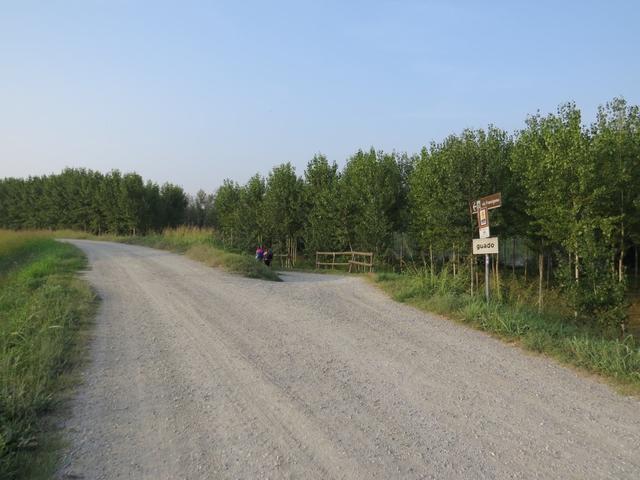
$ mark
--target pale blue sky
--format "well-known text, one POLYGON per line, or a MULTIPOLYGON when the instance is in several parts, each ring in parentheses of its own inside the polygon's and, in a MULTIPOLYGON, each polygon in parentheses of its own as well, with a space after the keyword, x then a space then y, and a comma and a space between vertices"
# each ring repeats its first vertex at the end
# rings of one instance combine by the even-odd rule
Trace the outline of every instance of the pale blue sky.
POLYGON ((243 182, 256 171, 265 174, 276 164, 291 161, 301 174, 308 160, 319 151, 342 164, 358 147, 417 152, 424 145, 467 127, 478 128, 491 123, 511 131, 521 127, 528 113, 553 111, 561 101, 574 100, 582 109, 586 123, 593 120, 597 105, 622 95, 632 104, 640 104, 640 63, 638 59, 640 2, 394 1, 269 2, 51 1, 0 1, 0 176, 23 176, 54 172, 68 166, 135 171, 158 182, 174 181, 194 193, 199 187, 212 192, 226 176, 243 182))

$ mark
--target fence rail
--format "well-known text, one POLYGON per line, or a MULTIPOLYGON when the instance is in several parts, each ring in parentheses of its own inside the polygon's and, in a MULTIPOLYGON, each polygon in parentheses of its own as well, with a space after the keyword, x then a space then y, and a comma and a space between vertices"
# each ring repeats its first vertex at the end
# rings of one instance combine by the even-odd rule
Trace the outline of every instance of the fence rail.
POLYGON ((278 260, 281 268, 285 268, 290 269, 294 267, 296 262, 296 258, 291 256, 290 254, 284 253, 280 253, 278 254, 274 254, 273 257, 278 260))
POLYGON ((330 267, 334 270, 336 266, 349 266, 348 270, 351 274, 355 266, 356 271, 373 271, 373 252, 366 252, 345 251, 341 252, 316 252, 316 269, 320 269, 322 267, 330 267), (348 257, 348 260, 345 261, 344 257, 348 257))

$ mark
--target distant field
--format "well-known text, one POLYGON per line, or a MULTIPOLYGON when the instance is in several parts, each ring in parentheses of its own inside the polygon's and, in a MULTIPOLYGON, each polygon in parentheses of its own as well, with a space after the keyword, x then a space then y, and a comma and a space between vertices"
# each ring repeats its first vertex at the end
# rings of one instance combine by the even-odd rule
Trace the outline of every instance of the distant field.
POLYGON ((0 230, 0 477, 9 479, 20 478, 49 478, 56 463, 55 448, 57 441, 46 424, 46 414, 50 412, 60 398, 60 393, 70 384, 70 368, 78 357, 80 333, 89 320, 94 306, 94 295, 85 282, 78 279, 75 273, 86 266, 86 259, 80 251, 73 246, 55 241, 50 234, 34 232, 17 233, 0 230))

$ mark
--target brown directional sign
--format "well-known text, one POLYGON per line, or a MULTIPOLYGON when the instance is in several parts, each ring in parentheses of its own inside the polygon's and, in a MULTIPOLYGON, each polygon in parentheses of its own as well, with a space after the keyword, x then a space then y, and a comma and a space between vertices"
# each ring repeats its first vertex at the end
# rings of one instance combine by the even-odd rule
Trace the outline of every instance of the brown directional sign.
POLYGON ((494 194, 483 197, 480 198, 480 206, 489 209, 493 209, 501 207, 501 193, 499 192, 494 194))

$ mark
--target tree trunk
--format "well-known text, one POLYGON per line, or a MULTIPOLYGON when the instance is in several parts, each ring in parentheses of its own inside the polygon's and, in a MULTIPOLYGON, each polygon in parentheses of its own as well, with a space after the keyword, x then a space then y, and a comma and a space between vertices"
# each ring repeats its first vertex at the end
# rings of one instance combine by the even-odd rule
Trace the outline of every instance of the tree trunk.
POLYGON ((622 224, 621 238, 620 247, 620 253, 618 263, 618 282, 622 282, 623 278, 623 274, 624 270, 623 263, 625 251, 624 248, 624 224, 622 224))
POLYGON ((293 237, 291 238, 292 246, 292 251, 291 260, 292 268, 296 267, 295 266, 296 261, 297 257, 297 243, 296 239, 293 237))
POLYGON ((515 277, 515 273, 516 253, 516 237, 513 237, 512 242, 512 253, 511 257, 512 269, 512 273, 515 277))
POLYGON ((473 298, 474 292, 474 258, 473 254, 469 256, 470 262, 470 293, 473 298))
POLYGON ((548 254, 547 257, 546 280, 546 288, 549 289, 550 280, 551 266, 552 265, 551 258, 552 257, 551 254, 548 254))
POLYGON ((460 262, 460 253, 459 251, 455 249, 455 245, 454 247, 455 262, 456 270, 456 275, 458 274, 460 270, 459 266, 460 262))
POLYGON ((544 258, 543 253, 540 253, 538 257, 539 282, 538 289, 538 312, 542 312, 543 300, 543 288, 542 290, 543 282, 544 258))
POLYGON ((430 266, 430 275, 431 283, 433 286, 434 276, 434 263, 432 246, 431 242, 429 246, 430 266))
POLYGON ((634 247, 635 259, 634 272, 636 280, 637 282, 638 274, 639 261, 638 256, 638 247, 636 244, 634 247))
POLYGON ((492 278, 492 281, 495 287, 496 281, 496 267, 497 261, 496 259, 497 255, 491 255, 492 278))
POLYGON ((500 262, 499 254, 496 254, 495 272, 496 284, 496 298, 501 299, 500 281, 499 268, 499 260, 500 262))
POLYGON ((455 278, 456 274, 456 260, 455 243, 452 247, 452 265, 453 275, 455 278))
POLYGON ((485 297, 487 302, 489 302, 490 281, 490 258, 489 254, 485 254, 484 258, 485 262, 485 266, 484 270, 485 274, 485 297))
POLYGON ((525 248, 524 269, 524 279, 526 285, 527 279, 528 259, 528 248, 525 244, 525 248))

